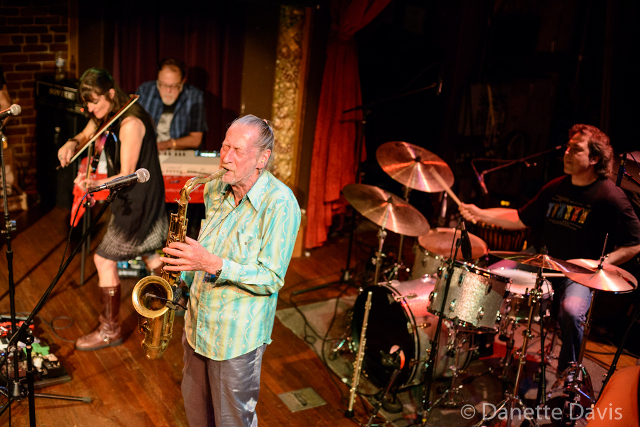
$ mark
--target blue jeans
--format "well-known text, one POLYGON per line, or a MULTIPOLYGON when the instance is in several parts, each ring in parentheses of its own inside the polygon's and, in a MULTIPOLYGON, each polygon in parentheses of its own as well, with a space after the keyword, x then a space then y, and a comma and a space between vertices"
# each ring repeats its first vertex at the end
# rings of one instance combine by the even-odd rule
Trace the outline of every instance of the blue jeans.
POLYGON ((565 278, 558 281, 553 282, 554 295, 553 302, 554 313, 557 313, 557 317, 560 327, 562 338, 562 343, 558 361, 558 372, 562 373, 572 362, 577 360, 580 350, 584 332, 584 323, 590 306, 592 294, 592 289, 565 278))

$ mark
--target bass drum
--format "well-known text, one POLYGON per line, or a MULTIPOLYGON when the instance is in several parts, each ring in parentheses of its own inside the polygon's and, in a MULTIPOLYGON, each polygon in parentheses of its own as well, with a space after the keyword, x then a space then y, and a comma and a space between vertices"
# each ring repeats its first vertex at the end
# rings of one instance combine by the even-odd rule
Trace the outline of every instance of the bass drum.
MULTIPOLYGON (((429 348, 437 327, 438 317, 428 312, 429 295, 434 287, 434 280, 425 278, 403 282, 394 281, 390 283, 367 287, 357 298, 353 308, 352 331, 352 340, 358 348, 368 291, 372 291, 372 300, 366 332, 366 343, 363 360, 363 369, 370 381, 378 387, 382 388, 386 386, 393 372, 393 368, 382 363, 383 355, 391 353, 398 347, 404 357, 404 364, 393 386, 394 391, 422 383, 429 348)), ((451 322, 445 319, 442 324, 436 368, 436 377, 448 376, 455 361, 454 339, 456 331, 452 329, 451 322)), ((461 344, 458 369, 465 370, 471 359, 472 334, 461 344)))

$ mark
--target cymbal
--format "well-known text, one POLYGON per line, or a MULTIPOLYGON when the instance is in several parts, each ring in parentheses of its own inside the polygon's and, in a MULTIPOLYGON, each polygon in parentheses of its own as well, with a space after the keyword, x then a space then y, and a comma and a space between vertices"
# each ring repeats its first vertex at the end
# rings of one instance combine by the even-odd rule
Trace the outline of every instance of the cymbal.
POLYGON ((426 149, 401 141, 392 141, 383 144, 377 149, 376 156, 379 163, 383 170, 395 180, 410 188, 426 192, 439 192, 445 189, 433 176, 429 169, 433 167, 450 188, 454 182, 454 176, 449 166, 439 157, 426 149))
POLYGON ((574 273, 566 273, 567 277, 576 282, 593 289, 616 293, 623 293, 633 291, 637 286, 637 281, 634 276, 629 273, 625 270, 612 264, 603 264, 601 269, 598 269, 599 261, 584 259, 573 259, 568 262, 588 268, 594 271, 588 274, 574 273))
MULTIPOLYGON (((451 249, 455 239, 460 237, 460 231, 453 228, 445 228, 440 227, 430 230, 428 234, 418 237, 418 241, 421 247, 433 253, 447 257, 451 256, 451 249)), ((471 233, 468 233, 471 242, 472 252, 472 258, 477 259, 485 255, 489 252, 488 246, 482 239, 471 233)), ((463 259, 462 252, 459 249, 457 256, 458 261, 463 259)))
POLYGON ((549 269, 563 272, 566 276, 566 272, 572 272, 584 274, 593 273, 593 270, 588 269, 557 258, 554 258, 545 254, 531 254, 519 252, 497 251, 493 251, 489 254, 505 259, 506 259, 540 268, 549 269))
POLYGON ((348 202, 361 214, 375 223, 380 226, 402 235, 411 236, 417 236, 425 234, 429 231, 430 227, 424 216, 415 208, 403 199, 377 187, 363 184, 348 184, 343 189, 343 193, 348 202))

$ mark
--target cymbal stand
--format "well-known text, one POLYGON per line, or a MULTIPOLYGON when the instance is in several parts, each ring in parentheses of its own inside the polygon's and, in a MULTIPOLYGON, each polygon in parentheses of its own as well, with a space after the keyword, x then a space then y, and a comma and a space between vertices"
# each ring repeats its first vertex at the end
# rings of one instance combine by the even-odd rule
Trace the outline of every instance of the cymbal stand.
MULTIPOLYGON (((404 243, 404 239, 405 235, 400 234, 399 246, 397 259, 392 269, 387 278, 387 282, 391 282, 391 280, 398 278, 398 271, 404 267, 402 261, 404 243)), ((403 186, 403 197, 405 201, 409 202, 409 196, 411 189, 407 186, 403 186)))
POLYGON ((378 284, 379 276, 382 263, 382 256, 383 244, 386 237, 387 233, 385 229, 386 219, 385 219, 382 226, 380 228, 377 235, 379 244, 377 253, 376 251, 375 266, 376 266, 375 271, 373 284, 375 285, 378 284))
POLYGON ((525 418, 534 426, 538 426, 537 420, 528 415, 527 407, 518 395, 523 368, 526 363, 526 359, 528 343, 532 337, 531 328, 535 307, 542 296, 542 285, 543 281, 542 272, 542 268, 540 268, 537 276, 535 288, 530 291, 529 296, 529 312, 526 329, 523 333, 523 343, 519 355, 519 362, 514 387, 512 393, 506 392, 505 399, 495 406, 495 410, 491 413, 484 416, 478 423, 474 424, 474 427, 481 427, 485 422, 493 419, 504 407, 507 411, 506 420, 507 420, 506 427, 511 427, 513 414, 516 407, 520 409, 525 418))

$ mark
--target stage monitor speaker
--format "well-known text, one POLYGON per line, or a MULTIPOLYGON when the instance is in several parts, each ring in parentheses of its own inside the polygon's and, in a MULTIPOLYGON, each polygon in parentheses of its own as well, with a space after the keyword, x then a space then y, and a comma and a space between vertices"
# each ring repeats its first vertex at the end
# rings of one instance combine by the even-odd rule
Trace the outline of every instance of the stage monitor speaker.
POLYGON ((86 125, 89 120, 85 116, 83 106, 77 103, 77 81, 71 80, 55 81, 52 76, 46 76, 36 82, 36 130, 37 170, 36 175, 37 189, 41 202, 48 206, 55 206, 70 209, 73 201, 73 182, 77 174, 77 162, 67 167, 56 170, 59 163, 57 156, 58 149, 69 139, 78 134, 86 125))

